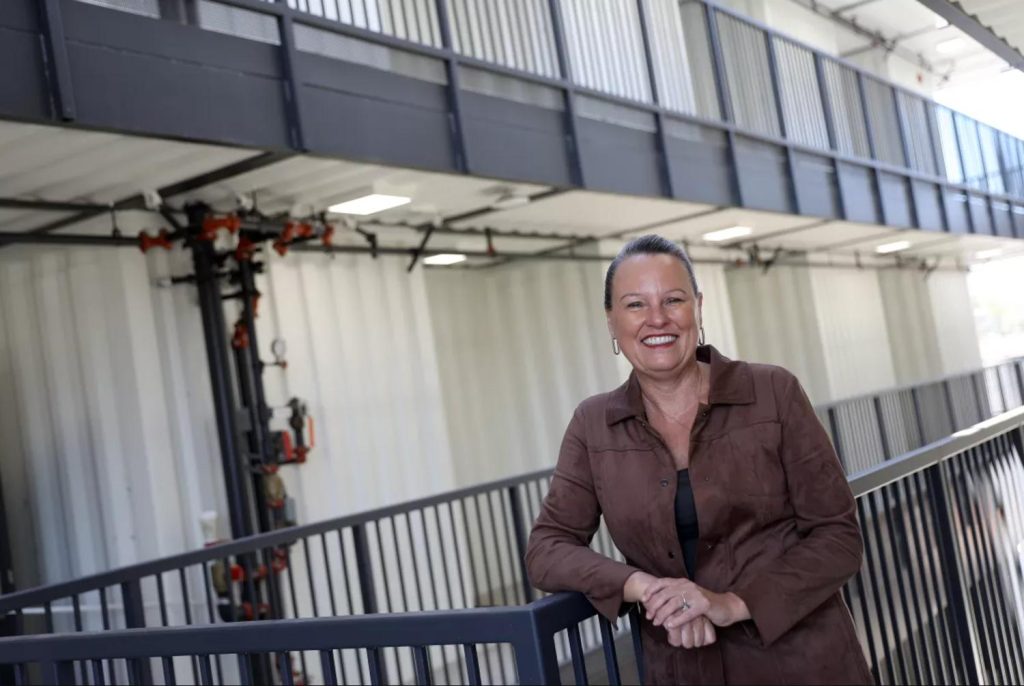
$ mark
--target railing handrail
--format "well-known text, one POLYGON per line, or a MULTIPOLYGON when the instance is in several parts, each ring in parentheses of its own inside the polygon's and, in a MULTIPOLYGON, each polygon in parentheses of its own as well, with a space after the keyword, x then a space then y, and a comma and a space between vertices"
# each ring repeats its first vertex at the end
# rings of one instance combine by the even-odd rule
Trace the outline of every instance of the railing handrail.
POLYGON ((519 485, 548 475, 554 470, 547 468, 527 473, 428 496, 414 500, 312 523, 285 528, 214 544, 200 549, 125 566, 91 575, 0 596, 0 613, 6 613, 17 608, 51 601, 115 585, 128 580, 170 571, 207 562, 227 559, 232 556, 270 548, 303 538, 357 525, 383 518, 519 485))
POLYGON ((567 627, 597 614, 581 593, 563 592, 543 597, 527 605, 295 619, 283 619, 247 622, 23 636, 0 638, 0 663, 172 656, 186 654, 238 654, 284 651, 302 651, 413 646, 505 643, 522 634, 532 616, 543 618, 548 626, 554 617, 567 627))
POLYGON ((823 405, 819 409, 824 410, 841 405, 881 396, 895 394, 963 378, 1003 367, 1005 365, 1013 365, 1024 363, 1024 357, 1015 357, 1006 359, 1000 362, 979 368, 941 377, 934 377, 916 382, 891 387, 882 391, 877 391, 858 394, 840 398, 823 405))
POLYGON ((895 458, 861 471, 848 478, 851 489, 856 497, 881 488, 906 476, 925 469, 970 449, 1006 432, 1010 428, 1024 426, 1024 407, 1018 407, 962 430, 895 458))
MULTIPOLYGON (((370 510, 223 542, 169 556, 132 564, 69 580, 31 588, 0 596, 0 615, 28 607, 35 607, 150 576, 215 561, 291 543, 304 538, 359 525, 391 516, 410 513, 425 508, 518 486, 525 483, 550 476, 554 469, 549 467, 524 474, 508 477, 370 510)), ((913 385, 884 390, 870 395, 858 396, 819 406, 818 411, 824 411, 867 397, 873 397, 984 372, 987 368, 913 385)), ((861 472, 857 476, 877 473, 882 474, 893 473, 880 469, 896 463, 902 464, 902 460, 890 460, 878 467, 861 472)), ((909 453, 909 457, 943 444, 946 438, 909 453)))

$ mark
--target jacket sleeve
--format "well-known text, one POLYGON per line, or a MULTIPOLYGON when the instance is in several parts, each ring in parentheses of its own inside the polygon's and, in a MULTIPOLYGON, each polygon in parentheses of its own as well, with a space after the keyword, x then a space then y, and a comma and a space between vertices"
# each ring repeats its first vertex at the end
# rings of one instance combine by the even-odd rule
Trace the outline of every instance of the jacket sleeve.
POLYGON ((583 592, 599 613, 614 623, 623 604, 623 589, 626 579, 639 569, 611 559, 589 548, 590 542, 599 526, 601 512, 595 489, 584 436, 584 424, 578 409, 566 431, 561 447, 557 465, 539 515, 530 534, 526 555, 528 577, 534 586, 547 592, 576 591, 583 592))
POLYGON ((855 501, 842 467, 827 435, 798 381, 790 373, 784 373, 781 382, 780 418, 782 427, 781 458, 800 541, 767 565, 748 582, 733 590, 746 604, 765 646, 770 645, 833 595, 860 569, 863 549, 855 501))

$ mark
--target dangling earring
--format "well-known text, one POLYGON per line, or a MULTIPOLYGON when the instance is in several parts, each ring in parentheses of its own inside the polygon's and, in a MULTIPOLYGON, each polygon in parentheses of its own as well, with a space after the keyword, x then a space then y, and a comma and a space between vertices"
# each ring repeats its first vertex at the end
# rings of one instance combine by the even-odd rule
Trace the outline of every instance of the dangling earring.
POLYGON ((616 338, 611 338, 613 354, 618 355, 619 355, 621 351, 616 338))
POLYGON ((706 341, 705 331, 704 330, 703 325, 700 326, 700 331, 698 344, 702 346, 705 345, 706 341))

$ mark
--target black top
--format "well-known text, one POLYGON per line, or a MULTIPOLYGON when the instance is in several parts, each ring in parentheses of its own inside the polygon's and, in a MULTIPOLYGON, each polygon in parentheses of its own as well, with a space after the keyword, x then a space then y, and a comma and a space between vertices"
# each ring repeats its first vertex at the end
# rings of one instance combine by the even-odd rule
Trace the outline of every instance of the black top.
POLYGON ((699 533, 696 509, 688 469, 678 470, 678 484, 675 501, 675 514, 678 536, 689 578, 694 578, 699 533))

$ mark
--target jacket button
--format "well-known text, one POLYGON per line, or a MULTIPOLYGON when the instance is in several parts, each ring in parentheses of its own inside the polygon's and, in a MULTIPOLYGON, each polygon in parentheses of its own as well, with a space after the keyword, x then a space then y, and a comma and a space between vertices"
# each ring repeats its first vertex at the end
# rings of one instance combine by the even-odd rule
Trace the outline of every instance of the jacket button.
POLYGON ((673 551, 669 551, 668 553, 668 557, 671 559, 675 559, 675 555, 673 551))
POLYGON ((660 482, 661 487, 666 487, 670 484, 669 483, 668 479, 661 479, 660 482))
POLYGON ((709 476, 704 476, 703 480, 706 482, 709 482, 710 480, 709 476))
POLYGON ((714 546, 714 544, 712 543, 707 543, 705 547, 707 551, 708 550, 711 550, 714 546))

